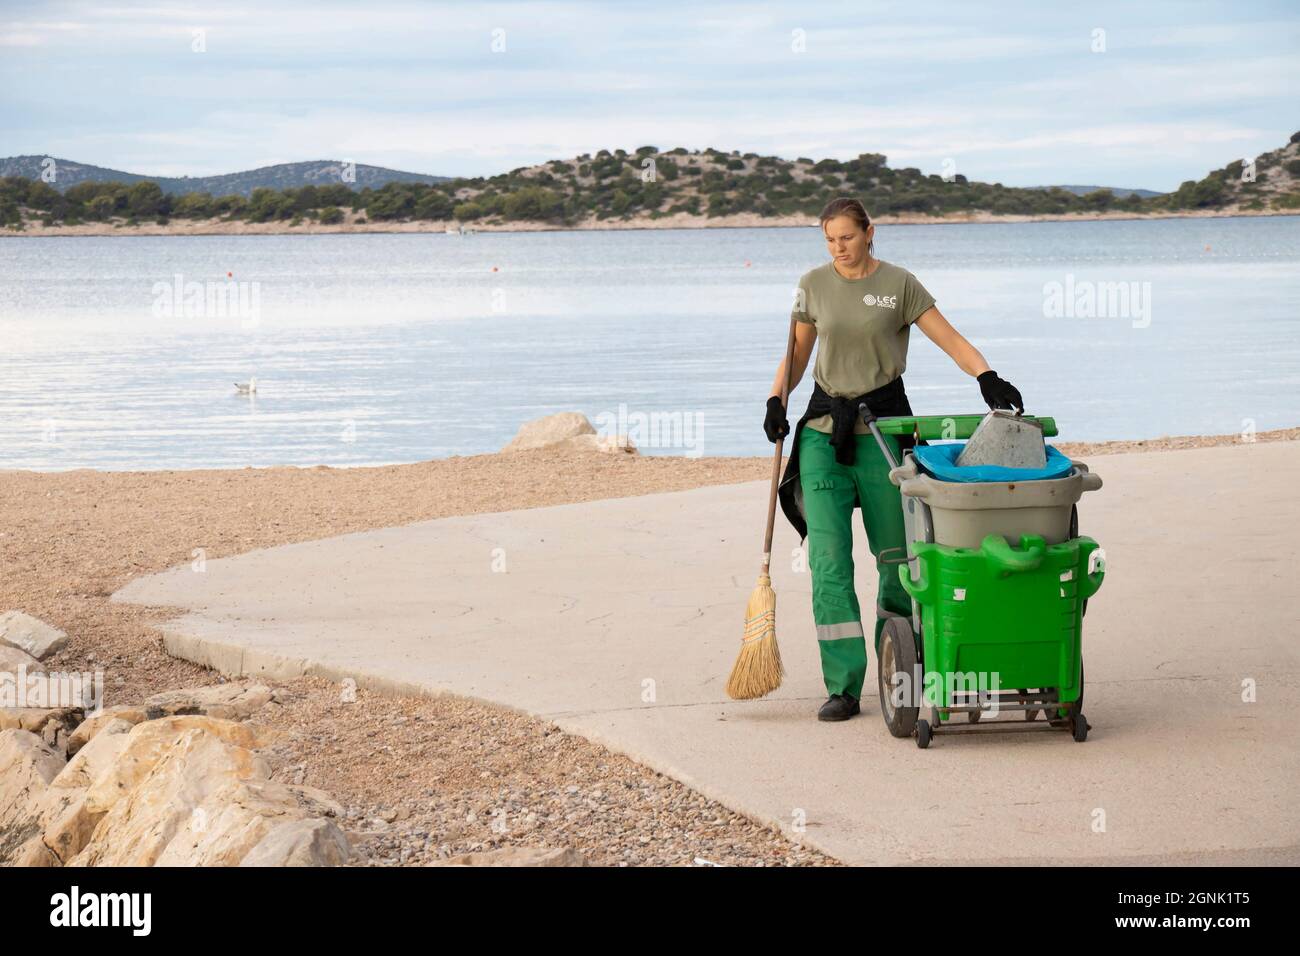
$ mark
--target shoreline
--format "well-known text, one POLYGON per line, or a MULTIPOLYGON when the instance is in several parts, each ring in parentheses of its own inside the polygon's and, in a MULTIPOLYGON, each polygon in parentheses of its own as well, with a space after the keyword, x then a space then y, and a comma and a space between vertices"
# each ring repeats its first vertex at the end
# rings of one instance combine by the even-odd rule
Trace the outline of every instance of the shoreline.
MULTIPOLYGON (((88 466, 62 469, 0 468, 0 477, 18 474, 45 475, 178 475, 264 473, 286 472, 293 473, 326 471, 359 472, 495 458, 517 453, 485 452, 410 462, 392 462, 376 464, 242 465, 219 467, 132 469, 104 469, 88 466)), ((1251 441, 1245 441, 1237 434, 1159 436, 1149 439, 1115 439, 1096 442, 1047 442, 1069 457, 1116 454, 1140 451, 1172 451, 1208 447, 1278 441, 1300 441, 1300 425, 1257 432, 1251 441)), ((698 456, 674 455, 638 455, 628 456, 641 461, 733 463, 743 467, 756 461, 770 467, 771 455, 698 456)), ((585 452, 584 455, 607 456, 601 452, 585 452)))
MULTIPOLYGON (((13 238, 57 237, 154 236, 412 234, 447 235, 447 229, 456 227, 455 221, 358 222, 359 214, 349 213, 349 221, 332 225, 308 222, 293 228, 284 222, 256 223, 220 220, 174 220, 166 225, 143 223, 133 226, 91 223, 69 226, 44 226, 38 223, 29 224, 22 230, 0 229, 0 237, 13 238)), ((764 217, 749 213, 715 217, 681 213, 656 219, 600 220, 591 217, 570 227, 541 222, 471 223, 472 233, 577 232, 639 230, 773 228, 815 228, 815 219, 801 216, 764 217)), ((873 225, 920 225, 1015 224, 1031 222, 1081 222, 1092 221, 1271 217, 1300 215, 1300 210, 1197 210, 1144 213, 1119 211, 1091 213, 994 215, 983 211, 941 216, 908 215, 872 217, 873 225)))

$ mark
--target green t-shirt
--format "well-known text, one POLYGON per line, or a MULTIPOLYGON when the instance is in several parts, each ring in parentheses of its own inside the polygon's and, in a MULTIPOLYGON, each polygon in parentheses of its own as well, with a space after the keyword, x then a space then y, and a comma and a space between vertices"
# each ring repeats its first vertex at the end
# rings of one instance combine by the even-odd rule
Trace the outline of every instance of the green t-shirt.
MULTIPOLYGON (((910 325, 936 303, 934 299, 911 272, 881 259, 876 270, 865 278, 846 279, 836 271, 831 261, 802 275, 792 317, 816 325, 818 342, 813 377, 826 393, 836 397, 854 397, 883 386, 905 372, 910 325)), ((807 426, 828 434, 833 428, 830 414, 809 420, 807 426)), ((859 434, 869 431, 859 419, 854 430, 859 434)))

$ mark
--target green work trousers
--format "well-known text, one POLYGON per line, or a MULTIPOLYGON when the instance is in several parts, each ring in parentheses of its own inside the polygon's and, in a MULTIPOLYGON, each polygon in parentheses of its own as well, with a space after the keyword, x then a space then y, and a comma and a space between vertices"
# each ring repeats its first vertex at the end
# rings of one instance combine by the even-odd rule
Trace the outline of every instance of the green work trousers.
MULTIPOLYGON (((854 586, 853 534, 852 525, 855 495, 861 506, 862 518, 873 558, 884 549, 906 547, 900 491, 888 478, 889 466, 871 433, 856 435, 856 462, 850 466, 837 463, 829 435, 804 426, 800 439, 799 470, 807 527, 808 560, 812 576, 812 603, 824 680, 828 695, 847 693, 860 699, 866 673, 867 659, 860 607, 854 586)), ((877 563, 878 576, 874 646, 878 649, 886 611, 910 616, 911 603, 899 580, 896 564, 877 563)), ((900 457, 897 438, 886 435, 896 460, 900 457)))

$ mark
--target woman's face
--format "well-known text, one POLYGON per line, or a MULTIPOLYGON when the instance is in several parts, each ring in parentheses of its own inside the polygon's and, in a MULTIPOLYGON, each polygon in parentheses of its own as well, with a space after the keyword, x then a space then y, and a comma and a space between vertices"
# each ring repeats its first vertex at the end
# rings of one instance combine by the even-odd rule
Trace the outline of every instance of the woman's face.
POLYGON ((859 267, 865 264, 868 245, 874 232, 874 225, 871 225, 864 231, 853 217, 842 215, 827 220, 823 225, 828 251, 836 262, 849 267, 859 267))

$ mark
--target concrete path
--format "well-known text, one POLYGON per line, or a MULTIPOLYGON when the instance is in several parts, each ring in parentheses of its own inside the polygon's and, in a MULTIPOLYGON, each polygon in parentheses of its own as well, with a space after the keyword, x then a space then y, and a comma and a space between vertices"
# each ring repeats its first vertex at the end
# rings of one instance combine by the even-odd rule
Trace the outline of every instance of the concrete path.
MULTIPOLYGON (((862 716, 836 725, 814 720, 823 698, 806 574, 792 570, 795 535, 779 514, 773 573, 786 684, 768 700, 736 704, 723 688, 738 647, 745 602, 755 582, 767 491, 765 482, 433 521, 209 560, 204 574, 184 567, 132 581, 114 600, 189 608, 166 631, 169 651, 234 675, 320 674, 396 690, 458 693, 528 710, 631 756, 848 863, 1097 862, 1300 863, 1300 737, 1297 721, 1300 529, 1300 442, 1095 457, 1091 463, 1107 484, 1081 505, 1081 526, 1108 551, 1108 575, 1085 620, 1089 741, 1077 745, 1064 731, 939 737, 927 752, 889 735, 879 715, 873 654, 862 716), (1256 682, 1257 703, 1242 702, 1245 681, 1256 682)), ((863 608, 874 607, 874 581, 864 534, 858 523, 858 592, 863 608)))

